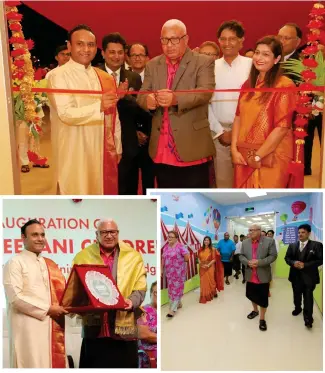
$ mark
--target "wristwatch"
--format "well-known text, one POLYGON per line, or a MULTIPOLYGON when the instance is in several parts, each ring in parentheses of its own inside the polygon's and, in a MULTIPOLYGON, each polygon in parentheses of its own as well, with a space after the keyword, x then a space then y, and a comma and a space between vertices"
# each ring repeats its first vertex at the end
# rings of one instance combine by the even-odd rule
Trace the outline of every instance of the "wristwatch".
POLYGON ((261 161, 261 157, 257 155, 256 155, 254 159, 256 162, 260 162, 261 161))

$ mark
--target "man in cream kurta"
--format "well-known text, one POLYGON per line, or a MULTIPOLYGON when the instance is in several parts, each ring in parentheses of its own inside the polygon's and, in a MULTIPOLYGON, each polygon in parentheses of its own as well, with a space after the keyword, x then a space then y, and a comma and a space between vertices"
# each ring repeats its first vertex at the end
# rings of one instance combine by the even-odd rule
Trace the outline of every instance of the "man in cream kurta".
POLYGON ((48 269, 44 259, 40 253, 43 250, 45 242, 44 230, 40 224, 35 221, 30 221, 22 227, 27 237, 24 241, 25 249, 19 254, 10 259, 4 267, 3 276, 3 281, 7 302, 7 316, 9 325, 10 363, 10 368, 52 368, 51 345, 51 318, 66 312, 59 306, 51 306, 51 299, 48 269))
MULTIPOLYGON (((116 91, 110 102, 108 96, 97 94, 50 94, 51 124, 53 156, 55 164, 55 175, 60 194, 69 195, 103 195, 103 168, 104 128, 104 111, 115 105, 117 100, 116 91)), ((80 25, 73 29, 69 34, 68 47, 72 58, 64 65, 57 68, 49 78, 49 88, 61 89, 102 91, 101 83, 97 74, 91 63, 97 52, 96 38, 88 26, 80 25)), ((114 143, 117 155, 121 155, 122 151, 120 122, 116 110, 114 143)), ((113 114, 106 115, 106 120, 113 122, 113 114)))

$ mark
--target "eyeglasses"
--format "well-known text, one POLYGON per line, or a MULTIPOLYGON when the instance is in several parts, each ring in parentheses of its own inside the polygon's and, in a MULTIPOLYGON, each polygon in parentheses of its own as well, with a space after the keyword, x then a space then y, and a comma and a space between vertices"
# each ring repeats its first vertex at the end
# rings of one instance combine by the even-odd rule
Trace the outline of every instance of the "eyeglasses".
POLYGON ((262 229, 249 229, 248 231, 250 232, 259 231, 262 229))
POLYGON ((230 43, 234 43, 238 41, 238 37, 229 37, 231 38, 220 37, 219 40, 220 43, 226 43, 228 41, 230 43))
POLYGON ((103 231, 99 231, 99 234, 102 236, 107 236, 111 235, 112 236, 116 236, 119 232, 118 230, 114 230, 108 231, 109 230, 105 230, 103 231))
POLYGON ((217 56, 219 55, 215 53, 201 52, 199 53, 202 54, 209 56, 217 56))
POLYGON ((169 239, 175 239, 177 237, 173 236, 168 236, 169 239))
POLYGON ((144 54, 131 54, 130 56, 131 58, 135 58, 136 60, 137 56, 139 58, 144 58, 148 56, 144 54))
POLYGON ((293 37, 283 36, 278 35, 278 38, 281 42, 282 40, 284 41, 288 41, 292 40, 297 39, 297 37, 293 37))
POLYGON ((168 45, 170 40, 172 45, 176 45, 180 43, 180 40, 184 38, 184 37, 188 35, 187 34, 183 35, 183 36, 179 38, 180 37, 164 38, 160 38, 161 42, 161 44, 166 45, 168 45))

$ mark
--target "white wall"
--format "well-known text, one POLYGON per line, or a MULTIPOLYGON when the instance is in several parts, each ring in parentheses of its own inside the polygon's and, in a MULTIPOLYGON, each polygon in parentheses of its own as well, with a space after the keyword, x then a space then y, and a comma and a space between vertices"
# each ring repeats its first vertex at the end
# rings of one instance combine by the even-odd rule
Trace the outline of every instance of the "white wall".
MULTIPOLYGON (((22 250, 20 238, 20 226, 31 218, 44 219, 45 230, 49 249, 51 253, 43 252, 43 255, 52 259, 60 266, 63 271, 71 268, 71 262, 76 253, 95 239, 95 230, 94 223, 96 219, 107 218, 112 218, 117 222, 120 232, 120 239, 130 241, 142 254, 148 275, 147 282, 149 288, 152 282, 156 281, 157 211, 158 204, 149 199, 135 200, 128 199, 124 200, 108 199, 103 200, 85 199, 79 203, 75 203, 70 199, 44 199, 40 200, 34 199, 20 200, 3 200, 3 207, 3 253, 2 257, 4 265, 16 253, 22 250), (69 229, 63 225, 75 225, 75 220, 84 222, 75 229, 69 229), (59 247, 55 250, 57 244, 67 247, 67 253, 63 253, 59 247), (85 228, 83 224, 88 224, 90 228, 85 228)), ((78 320, 66 317, 66 344, 67 354, 72 355, 76 366, 78 368, 81 342, 81 329, 78 320)), ((4 346, 3 353, 4 368, 9 367, 8 340, 8 335, 5 306, 5 300, 3 288, 1 288, 1 299, 3 307, 3 342, 4 346)), ((144 303, 150 302, 149 291, 144 303)))

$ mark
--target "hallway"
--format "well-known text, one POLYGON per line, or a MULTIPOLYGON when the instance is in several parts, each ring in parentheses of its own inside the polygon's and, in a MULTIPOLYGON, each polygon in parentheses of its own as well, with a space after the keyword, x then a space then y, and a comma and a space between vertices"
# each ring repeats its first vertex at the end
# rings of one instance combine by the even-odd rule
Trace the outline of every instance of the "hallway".
POLYGON ((265 333, 258 329, 258 318, 251 320, 247 319, 247 314, 252 310, 250 303, 245 296, 245 287, 240 280, 236 280, 232 277, 230 286, 225 285, 225 290, 219 294, 218 298, 207 304, 198 304, 199 293, 197 289, 183 296, 183 307, 173 319, 167 319, 168 306, 163 306, 161 314, 162 321, 161 332, 162 339, 161 344, 162 370, 205 370, 228 371, 258 370, 267 371, 300 371, 323 370, 323 333, 322 316, 316 304, 314 304, 314 322, 312 330, 305 328, 302 314, 296 317, 291 315, 293 308, 291 283, 285 279, 275 279, 272 286, 269 308, 266 315, 268 329, 265 333))

